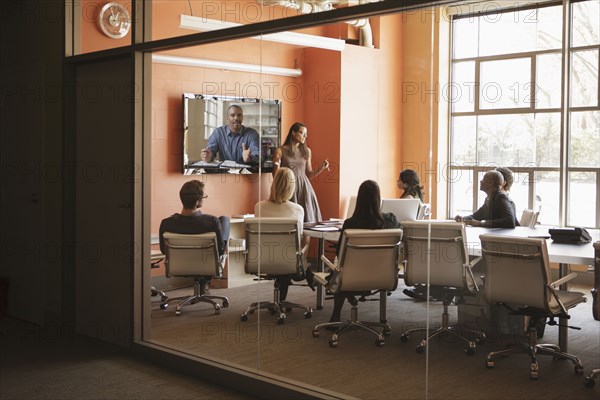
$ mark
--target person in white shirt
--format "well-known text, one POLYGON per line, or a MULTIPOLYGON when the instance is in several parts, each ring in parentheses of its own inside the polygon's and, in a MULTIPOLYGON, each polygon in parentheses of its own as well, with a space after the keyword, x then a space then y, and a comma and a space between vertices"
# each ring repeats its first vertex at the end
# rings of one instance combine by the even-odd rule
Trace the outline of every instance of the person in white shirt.
MULTIPOLYGON (((299 205, 290 201, 295 192, 295 177, 290 168, 282 167, 276 171, 268 200, 264 200, 255 204, 255 213, 256 217, 296 218, 298 222, 298 228, 301 239, 301 246, 305 252, 310 239, 302 235, 304 217, 304 209, 299 205)), ((284 301, 287 296, 288 289, 292 279, 296 280, 303 280, 305 276, 299 277, 278 278, 278 282, 280 295, 280 301, 284 301)), ((314 290, 313 282, 309 282, 309 286, 314 290)))

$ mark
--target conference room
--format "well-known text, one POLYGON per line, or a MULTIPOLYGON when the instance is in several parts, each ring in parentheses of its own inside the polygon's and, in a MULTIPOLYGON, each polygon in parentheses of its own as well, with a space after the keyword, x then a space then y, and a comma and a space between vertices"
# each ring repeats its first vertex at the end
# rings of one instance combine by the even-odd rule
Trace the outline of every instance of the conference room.
MULTIPOLYGON (((448 220, 457 214, 468 215, 483 204, 486 195, 478 190, 482 174, 498 166, 510 166, 516 178, 511 193, 519 217, 524 209, 540 213, 534 235, 518 230, 522 236, 546 235, 551 226, 582 226, 590 228, 594 240, 599 240, 598 185, 600 170, 598 130, 600 109, 598 90, 598 28, 581 16, 599 19, 598 1, 548 2, 535 7, 484 3, 405 10, 333 21, 287 32, 287 39, 263 37, 237 39, 224 33, 222 41, 157 50, 149 54, 150 90, 146 99, 151 117, 145 131, 144 168, 148 185, 144 198, 144 287, 165 290, 168 298, 191 294, 190 279, 166 278, 164 262, 149 269, 161 220, 180 211, 179 188, 191 178, 206 184, 202 212, 231 218, 231 242, 224 276, 211 281, 211 294, 227 296, 229 304, 218 311, 203 302, 182 307, 180 315, 175 314, 176 300, 161 308, 161 296, 151 296, 151 290, 141 290, 143 341, 198 359, 334 397, 395 398, 401 389, 406 397, 486 398, 491 390, 503 390, 493 397, 598 397, 597 389, 587 389, 569 361, 541 358, 538 382, 531 381, 527 356, 515 355, 486 370, 486 354, 499 348, 516 333, 497 326, 471 351, 449 335, 432 341, 421 351, 415 351, 422 337, 402 334, 412 328, 437 329, 443 322, 444 303, 434 299, 418 302, 401 293, 410 286, 401 275, 396 289, 384 294, 386 317, 392 331, 380 349, 369 332, 353 331, 340 336, 336 348, 330 348, 330 331, 313 336, 313 326, 328 321, 333 304, 326 292, 322 310, 316 294, 302 283, 291 285, 289 300, 312 307, 310 318, 296 309, 288 313, 283 324, 267 312, 254 312, 244 322, 240 317, 251 303, 273 299, 273 281, 258 280, 244 271, 245 221, 258 201, 267 200, 272 182, 273 150, 282 145, 292 124, 300 120, 308 129, 307 143, 315 167, 327 159, 331 168, 312 180, 324 221, 345 218, 351 198, 365 179, 377 181, 384 199, 399 199, 398 173, 409 167, 419 174, 432 220, 448 220), (256 128, 261 140, 260 162, 256 166, 212 169, 197 163, 198 148, 216 126, 224 125, 224 111, 230 103, 242 106, 245 125, 256 128), (562 29, 566 8, 574 25, 586 31, 562 29), (569 73, 562 70, 564 52, 573 56, 569 73), (558 83, 566 79, 571 83, 568 91, 558 83), (193 140, 193 125, 202 132, 193 140), (567 30, 571 45, 562 44, 567 30), (571 106, 562 105, 570 92, 571 106)), ((585 293, 589 300, 572 309, 569 323, 583 330, 569 330, 568 349, 583 359, 583 375, 600 364, 599 324, 592 319, 590 291, 593 259, 591 243, 579 260, 550 258, 556 278, 561 264, 581 275, 571 287, 585 293)), ((214 29, 209 23, 248 23, 251 0, 238 2, 239 8, 228 13, 206 16, 205 1, 153 2, 153 41, 214 29)), ((482 297, 476 294, 461 314, 453 304, 448 307, 450 323, 465 322, 476 312, 489 314, 493 306, 480 303, 482 297)), ((333 260, 332 241, 311 240, 307 259, 313 267, 319 265, 321 252, 333 260)), ((358 303, 358 316, 367 320, 381 319, 379 295, 358 303)), ((480 256, 479 230, 464 226, 468 259, 480 256)), ((266 20, 285 17, 290 8, 281 4, 259 6, 266 20)), ((559 328, 547 325, 543 341, 558 343, 559 328)), ((350 317, 350 305, 345 304, 343 319, 350 317)), ((102 49, 100 38, 88 51, 102 49)), ((498 313, 507 322, 518 318, 498 313)), ((216 29, 236 29, 233 24, 216 29)))

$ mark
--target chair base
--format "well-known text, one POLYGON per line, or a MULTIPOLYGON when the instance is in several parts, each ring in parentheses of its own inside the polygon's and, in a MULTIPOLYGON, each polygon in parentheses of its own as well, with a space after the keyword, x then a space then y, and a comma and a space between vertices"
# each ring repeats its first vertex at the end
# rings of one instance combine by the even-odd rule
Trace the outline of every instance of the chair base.
POLYGON ((168 297, 165 292, 165 291, 158 289, 153 286, 151 288, 151 295, 152 297, 160 295, 161 299, 161 302, 165 303, 168 299, 168 297))
POLYGON ((595 369, 591 371, 590 375, 589 375, 584 379, 584 383, 586 387, 590 388, 594 387, 595 383, 595 379, 597 379, 600 375, 600 367, 599 369, 595 369))
POLYGON ((530 323, 530 328, 528 332, 529 343, 523 343, 511 344, 505 349, 488 353, 486 360, 486 367, 492 369, 495 365, 494 360, 499 357, 504 357, 514 353, 525 353, 529 355, 531 363, 530 366, 530 379, 537 380, 539 376, 539 365, 537 359, 537 355, 547 355, 552 356, 554 360, 561 359, 566 359, 571 361, 574 365, 574 370, 575 374, 583 374, 583 366, 579 358, 566 352, 561 352, 559 345, 549 344, 537 344, 537 333, 535 327, 536 321, 530 323))
POLYGON ((277 324, 284 324, 286 317, 286 312, 290 312, 294 308, 305 309, 304 316, 307 320, 312 317, 312 309, 308 306, 301 304, 285 301, 279 301, 279 288, 274 289, 273 301, 253 302, 244 312, 240 318, 242 322, 247 322, 249 314, 253 314, 255 311, 263 309, 268 309, 272 315, 278 314, 277 324))
POLYGON ((337 347, 339 335, 344 332, 353 329, 361 329, 373 333, 377 338, 375 343, 378 347, 382 347, 385 343, 384 336, 389 336, 391 333, 391 328, 389 324, 384 322, 376 322, 358 321, 358 309, 356 304, 352 304, 351 313, 351 319, 346 321, 334 322, 329 322, 316 325, 313 329, 313 337, 319 337, 321 328, 334 327, 338 328, 335 332, 329 339, 329 343, 330 347, 337 347), (380 332, 371 327, 380 327, 384 329, 380 332))
MULTIPOLYGON (((442 326, 434 331, 429 336, 422 340, 416 348, 416 353, 423 353, 428 344, 434 337, 447 333, 467 343, 465 350, 466 355, 474 355, 475 353, 476 345, 485 342, 486 337, 484 332, 469 329, 458 331, 458 329, 449 325, 449 319, 448 308, 452 298, 445 298, 443 305, 444 309, 442 316, 442 326), (460 332, 467 332, 476 337, 473 341, 469 338, 460 332)), ((401 335, 401 342, 406 343, 410 335, 419 332, 427 332, 427 328, 414 328, 408 330, 401 335)))
MULTIPOLYGON (((205 294, 204 288, 202 286, 199 279, 196 279, 194 286, 194 295, 187 297, 180 297, 170 300, 178 300, 185 299, 176 306, 175 313, 176 316, 181 315, 181 310, 183 306, 187 304, 208 303, 212 305, 216 314, 220 314, 221 306, 212 299, 217 299, 222 300, 222 307, 225 308, 229 306, 229 301, 226 296, 210 295, 205 294)), ((162 301, 160 308, 164 310, 168 308, 168 298, 163 299, 161 294, 162 301)))

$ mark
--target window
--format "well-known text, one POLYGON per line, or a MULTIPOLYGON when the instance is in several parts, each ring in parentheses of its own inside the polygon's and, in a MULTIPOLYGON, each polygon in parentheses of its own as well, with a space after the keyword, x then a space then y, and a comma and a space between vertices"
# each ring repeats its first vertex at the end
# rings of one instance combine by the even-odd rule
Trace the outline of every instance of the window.
POLYGON ((484 199, 478 188, 479 177, 486 171, 497 166, 508 166, 515 174, 515 182, 510 194, 517 205, 517 216, 526 208, 541 209, 540 220, 543 224, 600 227, 600 216, 597 210, 600 205, 600 112, 599 98, 600 0, 572 2, 569 11, 571 29, 563 36, 563 6, 560 2, 538 7, 504 10, 499 12, 456 16, 452 22, 451 86, 454 92, 451 101, 450 152, 452 179, 449 185, 449 215, 471 213, 484 199), (568 54, 568 59, 563 61, 563 54, 568 54))

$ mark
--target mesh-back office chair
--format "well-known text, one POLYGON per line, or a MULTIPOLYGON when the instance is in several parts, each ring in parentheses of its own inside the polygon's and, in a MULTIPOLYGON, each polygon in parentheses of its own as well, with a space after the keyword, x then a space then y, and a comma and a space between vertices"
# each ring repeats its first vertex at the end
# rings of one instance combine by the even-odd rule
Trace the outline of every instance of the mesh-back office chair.
MULTIPOLYGON (((456 328, 450 326, 448 308, 450 304, 460 302, 464 295, 471 295, 479 290, 471 270, 478 260, 478 258, 470 262, 466 246, 466 237, 463 223, 449 222, 409 221, 403 221, 405 269, 404 279, 407 285, 423 284, 440 288, 443 293, 443 306, 442 325, 419 343, 416 349, 417 353, 422 353, 431 339, 439 335, 447 333, 466 342, 468 346, 465 350, 468 355, 474 355, 477 342, 483 342, 486 336, 483 332, 468 329, 464 330, 476 339, 473 340, 459 332, 456 328)), ((428 328, 417 328, 406 331, 401 337, 401 342, 407 342, 410 335, 417 332, 426 332, 428 328)))
POLYGON ((525 209, 522 213, 519 223, 522 226, 526 227, 530 227, 532 228, 536 226, 538 219, 539 215, 539 211, 537 212, 533 210, 529 209, 525 209))
POLYGON ((362 295, 366 293, 396 290, 398 278, 399 249, 402 237, 402 229, 394 229, 369 230, 361 229, 346 229, 343 234, 337 264, 331 263, 326 257, 322 256, 323 261, 334 271, 332 278, 327 280, 328 273, 315 273, 315 280, 329 288, 331 292, 347 295, 351 306, 351 319, 346 321, 321 323, 313 328, 313 336, 318 338, 320 329, 327 327, 338 327, 337 331, 329 339, 330 347, 336 347, 338 342, 338 336, 343 332, 353 328, 358 328, 366 330, 377 336, 376 345, 384 346, 384 335, 389 335, 391 331, 390 325, 381 320, 381 315, 385 315, 385 296, 380 296, 380 322, 367 322, 358 320, 356 295, 362 295), (383 331, 379 332, 371 327, 382 327, 383 331))
POLYGON ((256 275, 261 278, 275 280, 273 296, 273 301, 260 301, 251 304, 241 316, 241 321, 247 321, 249 315, 260 309, 267 309, 278 316, 278 324, 284 324, 286 313, 295 308, 305 309, 304 315, 307 319, 312 317, 312 309, 306 305, 284 301, 280 301, 279 290, 279 279, 289 279, 294 276, 304 276, 305 255, 301 248, 297 218, 248 218, 244 220, 245 228, 246 249, 244 253, 245 257, 245 273, 256 275))
POLYGON ((586 300, 582 293, 559 290, 559 286, 573 279, 578 274, 572 273, 552 283, 545 239, 535 238, 522 238, 491 235, 480 235, 485 266, 485 296, 488 303, 501 305, 510 310, 512 314, 530 316, 528 327, 528 343, 514 344, 503 350, 492 352, 487 355, 486 366, 491 369, 495 366, 494 360, 500 356, 504 357, 514 352, 524 352, 530 355, 530 379, 537 379, 539 374, 537 354, 549 355, 556 359, 569 359, 574 365, 575 373, 583 373, 583 367, 579 358, 561 351, 559 346, 551 344, 537 344, 537 330, 538 320, 549 318, 569 318, 567 310, 586 300))
MULTIPOLYGON (((595 250, 595 254, 594 258, 595 262, 594 269, 594 288, 592 289, 593 305, 593 313, 594 319, 600 321, 600 241, 593 244, 595 250)), ((585 378, 584 382, 586 386, 592 388, 595 384, 595 379, 600 376, 600 368, 592 370, 590 374, 585 378)))
MULTIPOLYGON (((193 295, 186 298, 176 306, 175 315, 180 316, 183 305, 201 302, 212 304, 216 314, 220 313, 221 306, 211 299, 222 299, 222 307, 228 307, 229 303, 228 297, 205 294, 201 281, 221 276, 222 266, 218 251, 217 237, 214 232, 199 234, 178 234, 167 232, 164 235, 166 255, 165 264, 167 277, 193 277, 195 281, 193 295)), ((168 302, 163 302, 160 307, 166 310, 168 302)))

